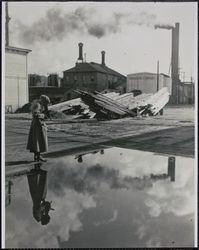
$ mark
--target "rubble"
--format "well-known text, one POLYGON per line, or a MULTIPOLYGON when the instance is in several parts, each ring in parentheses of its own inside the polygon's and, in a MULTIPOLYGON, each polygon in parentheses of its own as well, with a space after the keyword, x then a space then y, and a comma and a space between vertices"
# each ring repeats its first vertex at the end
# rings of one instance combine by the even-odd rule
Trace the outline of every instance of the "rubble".
POLYGON ((82 119, 97 118, 98 120, 109 119, 115 119, 122 118, 128 116, 132 117, 139 116, 151 116, 156 115, 161 112, 164 106, 168 103, 169 99, 169 93, 167 88, 163 88, 154 94, 145 94, 145 93, 135 96, 134 97, 134 93, 127 93, 120 95, 119 93, 113 92, 103 94, 96 91, 92 92, 77 90, 76 91, 81 97, 50 106, 49 109, 51 111, 61 112, 67 115, 77 115, 76 119, 82 119))
MULTIPOLYGON (((63 112, 64 114, 73 115, 79 115, 78 118, 85 119, 92 118, 96 115, 89 109, 89 106, 84 103, 81 99, 82 98, 77 98, 70 100, 53 105, 49 106, 49 110, 63 112)), ((114 92, 104 93, 103 95, 110 98, 115 98, 119 96, 119 93, 114 92)))
POLYGON ((95 91, 92 93, 90 93, 86 91, 76 90, 76 91, 80 96, 83 102, 88 105, 91 111, 96 113, 96 118, 99 119, 115 119, 124 117, 128 116, 132 116, 132 117, 136 116, 136 113, 130 110, 125 106, 114 100, 100 93, 95 91))
POLYGON ((156 115, 163 110, 164 106, 168 103, 169 99, 169 93, 167 88, 161 88, 157 93, 153 94, 142 94, 134 97, 133 93, 128 93, 118 96, 113 99, 107 97, 95 91, 94 93, 90 93, 83 91, 78 90, 77 93, 79 93, 83 102, 89 106, 90 110, 96 113, 96 118, 101 119, 99 118, 106 119, 115 119, 124 117, 129 116, 133 117, 142 115, 147 115, 151 116, 156 115))
POLYGON ((30 102, 25 104, 20 108, 19 108, 14 112, 17 113, 27 113, 31 112, 31 103, 30 102))

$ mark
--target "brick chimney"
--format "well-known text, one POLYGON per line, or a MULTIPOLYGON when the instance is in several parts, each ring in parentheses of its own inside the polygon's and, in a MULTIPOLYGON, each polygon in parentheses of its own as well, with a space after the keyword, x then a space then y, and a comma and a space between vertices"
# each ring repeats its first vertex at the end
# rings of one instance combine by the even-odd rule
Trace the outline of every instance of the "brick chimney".
POLYGON ((102 59, 101 64, 104 65, 105 65, 105 51, 103 51, 101 52, 102 56, 102 59))
POLYGON ((78 44, 79 48, 79 54, 78 61, 84 62, 83 61, 83 43, 80 43, 78 44))

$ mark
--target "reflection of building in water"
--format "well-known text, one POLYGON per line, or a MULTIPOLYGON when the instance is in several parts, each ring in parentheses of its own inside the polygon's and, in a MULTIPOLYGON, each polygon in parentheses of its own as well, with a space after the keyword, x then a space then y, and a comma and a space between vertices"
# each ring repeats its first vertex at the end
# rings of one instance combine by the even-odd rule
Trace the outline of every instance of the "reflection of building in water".
POLYGON ((6 208, 9 204, 10 206, 11 200, 11 187, 13 184, 11 180, 6 180, 5 185, 5 192, 6 196, 5 198, 5 202, 6 208))
POLYGON ((101 150, 94 150, 84 153, 80 154, 75 156, 75 160, 76 158, 79 163, 83 162, 83 156, 85 155, 92 154, 101 153, 99 154, 104 154, 104 149, 99 149, 101 150))
MULTIPOLYGON (((167 173, 159 174, 151 174, 148 176, 143 176, 144 181, 145 180, 147 179, 156 180, 161 180, 170 178, 170 181, 173 182, 175 181, 175 157, 169 157, 168 160, 168 169, 167 173)), ((84 162, 83 161, 83 156, 88 154, 90 153, 95 154, 99 152, 100 152, 101 155, 104 154, 104 149, 102 149, 97 151, 98 150, 93 151, 78 155, 74 158, 80 163, 84 162)), ((139 177, 135 177, 136 181, 138 178, 139 177)), ((121 153, 120 154, 121 156, 121 153)))

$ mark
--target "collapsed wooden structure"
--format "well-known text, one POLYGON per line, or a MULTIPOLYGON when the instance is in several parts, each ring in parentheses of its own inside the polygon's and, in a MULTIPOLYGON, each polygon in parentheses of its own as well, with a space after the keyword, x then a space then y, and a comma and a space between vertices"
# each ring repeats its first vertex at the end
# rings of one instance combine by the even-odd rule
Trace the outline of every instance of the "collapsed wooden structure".
POLYGON ((133 117, 137 115, 134 111, 129 110, 127 107, 112 99, 100 93, 95 91, 92 93, 90 93, 86 91, 77 90, 76 92, 79 94, 83 102, 88 105, 91 111, 95 113, 96 113, 96 118, 100 119, 114 119, 121 118, 126 116, 130 116, 133 117))
POLYGON ((135 97, 133 93, 127 93, 120 95, 117 93, 113 92, 102 94, 96 91, 92 92, 84 91, 80 90, 76 90, 80 97, 75 99, 54 105, 48 108, 51 110, 64 112, 66 114, 72 114, 72 112, 75 114, 81 115, 82 118, 92 118, 94 117, 98 119, 115 119, 122 118, 128 116, 134 117, 142 115, 156 115, 161 112, 164 106, 168 103, 169 99, 169 93, 167 88, 163 88, 154 94, 141 94, 135 97))

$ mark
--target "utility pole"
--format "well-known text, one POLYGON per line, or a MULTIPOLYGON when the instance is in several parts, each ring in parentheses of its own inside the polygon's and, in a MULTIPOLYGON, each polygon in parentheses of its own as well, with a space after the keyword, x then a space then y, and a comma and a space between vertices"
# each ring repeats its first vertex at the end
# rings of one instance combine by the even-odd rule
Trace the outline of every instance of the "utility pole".
POLYGON ((18 109, 19 107, 19 77, 17 77, 17 84, 18 96, 18 109))
POLYGON ((157 93, 159 90, 159 59, 157 62, 157 93))
POLYGON ((6 15, 6 16, 5 20, 6 18, 5 22, 6 20, 5 25, 5 37, 6 41, 5 39, 5 45, 8 46, 9 46, 9 22, 11 18, 9 17, 8 8, 8 2, 5 3, 6 15))

